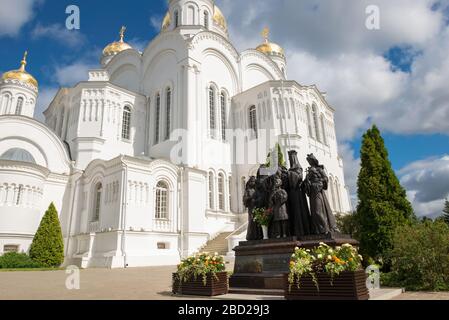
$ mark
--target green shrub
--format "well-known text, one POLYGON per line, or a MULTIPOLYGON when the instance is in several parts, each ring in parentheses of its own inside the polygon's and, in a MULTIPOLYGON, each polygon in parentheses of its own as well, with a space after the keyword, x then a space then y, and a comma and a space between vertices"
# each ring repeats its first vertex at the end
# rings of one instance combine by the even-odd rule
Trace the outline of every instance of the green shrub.
POLYGON ((64 257, 64 247, 61 228, 57 211, 53 203, 52 203, 46 212, 35 235, 30 248, 30 257, 35 261, 46 267, 58 267, 63 263, 64 257))
POLYGON ((429 221, 425 221, 409 226, 398 227, 393 238, 393 247, 389 253, 389 257, 391 262, 391 272, 387 275, 383 275, 383 284, 391 286, 397 286, 404 287, 409 290, 423 290, 434 291, 449 290, 449 226, 440 221, 435 222, 429 221))
POLYGON ((17 269, 30 268, 30 269, 43 267, 39 264, 39 263, 32 260, 28 255, 24 253, 20 253, 10 252, 11 253, 6 253, 2 256, 0 256, 0 269, 17 269))

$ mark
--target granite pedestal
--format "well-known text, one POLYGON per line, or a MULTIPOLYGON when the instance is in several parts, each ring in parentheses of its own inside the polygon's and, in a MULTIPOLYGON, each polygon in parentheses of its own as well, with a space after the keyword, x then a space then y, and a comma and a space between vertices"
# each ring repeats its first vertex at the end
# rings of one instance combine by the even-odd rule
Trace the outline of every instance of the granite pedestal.
POLYGON ((358 247, 358 242, 347 235, 337 233, 333 233, 325 236, 309 236, 298 238, 294 237, 282 239, 276 239, 240 242, 238 246, 234 249, 235 253, 235 262, 234 273, 230 279, 230 288, 240 292, 242 288, 248 293, 250 289, 259 290, 266 290, 267 294, 282 293, 275 290, 283 290, 285 285, 284 280, 284 275, 289 273, 289 264, 291 257, 294 252, 296 247, 305 248, 311 248, 318 247, 321 242, 325 243, 333 247, 348 243, 358 247))

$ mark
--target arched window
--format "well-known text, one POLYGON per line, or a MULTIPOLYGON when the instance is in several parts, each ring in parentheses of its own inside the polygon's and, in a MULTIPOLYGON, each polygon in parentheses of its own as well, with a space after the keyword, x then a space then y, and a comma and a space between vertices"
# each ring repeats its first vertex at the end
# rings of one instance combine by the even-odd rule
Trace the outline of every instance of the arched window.
POLYGON ((221 116, 221 132, 222 140, 226 142, 226 138, 227 120, 226 99, 226 96, 224 92, 222 92, 220 96, 220 100, 221 116))
POLYGON ((122 139, 129 140, 130 140, 131 119, 131 109, 129 106, 125 106, 124 109, 123 113, 122 128, 122 139))
POLYGON ((22 113, 23 106, 24 100, 22 97, 19 97, 17 101, 16 109, 15 111, 15 115, 21 115, 22 113))
POLYGON ((218 176, 218 194, 219 210, 225 211, 225 179, 223 174, 221 172, 218 176))
POLYGON ((330 192, 331 199, 330 200, 333 211, 337 211, 335 201, 335 195, 333 178, 331 176, 329 179, 329 188, 328 188, 330 192))
POLYGON ((211 138, 215 138, 216 136, 216 120, 215 93, 215 89, 211 86, 209 89, 209 118, 210 134, 211 138))
POLYGON ((169 188, 167 183, 163 181, 159 181, 156 187, 156 189, 155 218, 161 220, 168 220, 169 218, 168 204, 169 196, 169 188))
POLYGON ((92 222, 96 222, 99 221, 100 216, 101 208, 102 190, 103 192, 102 184, 100 183, 98 183, 95 188, 94 199, 93 209, 92 222))
POLYGON ((335 186, 336 200, 336 204, 339 212, 342 212, 341 199, 340 187, 339 182, 336 178, 335 182, 335 186))
POLYGON ((176 10, 174 14, 175 20, 174 18, 175 22, 175 27, 176 29, 179 25, 179 12, 176 10))
POLYGON ((171 111, 172 95, 171 88, 167 88, 166 95, 166 133, 165 138, 166 140, 170 139, 171 129, 171 111))
POLYGON ((257 118, 257 113, 256 108, 255 106, 251 106, 249 110, 249 123, 250 129, 251 129, 255 139, 259 138, 258 137, 257 118))
POLYGON ((208 206, 210 210, 213 210, 214 208, 214 176, 213 172, 209 172, 208 179, 208 206))
POLYGON ((316 105, 313 105, 312 107, 313 125, 314 123, 315 132, 315 136, 316 140, 321 142, 321 137, 319 128, 318 111, 316 105))
POLYGON ((204 27, 207 29, 209 29, 209 13, 208 11, 204 11, 204 27))
POLYGON ((306 109, 308 125, 308 129, 309 137, 313 138, 314 137, 313 132, 312 122, 311 117, 311 113, 309 105, 308 107, 307 105, 306 109))
POLYGON ((156 97, 156 101, 155 120, 155 144, 158 144, 160 140, 160 123, 161 105, 161 97, 159 93, 158 93, 156 97))
POLYGON ((322 115, 320 116, 321 124, 322 138, 322 142, 327 145, 327 140, 326 131, 324 115, 322 115))

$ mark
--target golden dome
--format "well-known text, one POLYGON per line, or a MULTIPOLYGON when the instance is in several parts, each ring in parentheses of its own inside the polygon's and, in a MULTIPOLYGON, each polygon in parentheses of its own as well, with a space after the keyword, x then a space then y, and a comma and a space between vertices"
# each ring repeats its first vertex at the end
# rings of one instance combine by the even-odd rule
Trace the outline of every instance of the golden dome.
POLYGON ((161 31, 164 31, 168 29, 171 23, 171 17, 169 12, 167 12, 163 20, 161 29, 163 30, 161 31))
POLYGON ((110 45, 107 45, 103 51, 103 56, 106 56, 115 55, 123 51, 130 49, 132 49, 132 47, 124 41, 124 34, 127 28, 123 26, 120 31, 120 40, 109 44, 110 45))
POLYGON ((23 83, 30 85, 36 88, 37 91, 38 87, 38 83, 36 79, 30 74, 26 72, 25 67, 27 64, 26 57, 27 59, 28 52, 25 52, 23 59, 22 59, 20 68, 17 70, 10 71, 3 74, 2 79, 3 81, 8 80, 16 80, 23 83))
POLYGON ((257 47, 256 50, 265 54, 269 55, 280 56, 284 58, 285 58, 285 52, 283 48, 277 44, 269 41, 268 39, 269 35, 269 29, 265 28, 262 33, 263 36, 265 40, 265 42, 257 47))
POLYGON ((216 6, 214 6, 214 15, 213 19, 217 25, 218 25, 227 31, 227 23, 225 18, 221 10, 216 6))

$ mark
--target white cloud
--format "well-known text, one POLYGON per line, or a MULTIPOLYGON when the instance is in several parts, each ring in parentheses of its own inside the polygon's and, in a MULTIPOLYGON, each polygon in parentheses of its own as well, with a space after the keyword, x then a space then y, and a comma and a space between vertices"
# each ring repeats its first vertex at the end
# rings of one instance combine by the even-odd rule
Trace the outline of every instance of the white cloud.
POLYGON ((33 18, 33 9, 36 3, 43 2, 40 0, 0 0, 0 36, 16 36, 19 32, 21 28, 33 18))
POLYGON ((160 31, 163 19, 164 18, 158 15, 154 15, 150 17, 150 24, 154 30, 158 32, 160 31))
POLYGON ((399 171, 401 178, 401 182, 408 191, 408 196, 414 207, 417 214, 421 216, 429 216, 434 217, 441 214, 443 207, 445 198, 449 196, 449 156, 444 156, 439 158, 430 158, 414 162, 408 165, 399 171))
POLYGON ((32 32, 32 37, 36 39, 43 38, 48 38, 53 39, 68 47, 72 48, 76 48, 82 46, 85 42, 85 38, 80 31, 74 30, 69 30, 60 24, 54 24, 46 26, 39 24, 37 24, 32 32))
POLYGON ((88 77, 88 70, 96 67, 83 62, 79 61, 72 64, 65 66, 57 66, 55 69, 55 74, 56 80, 60 86, 72 86, 76 84, 81 81, 86 81, 88 77))

